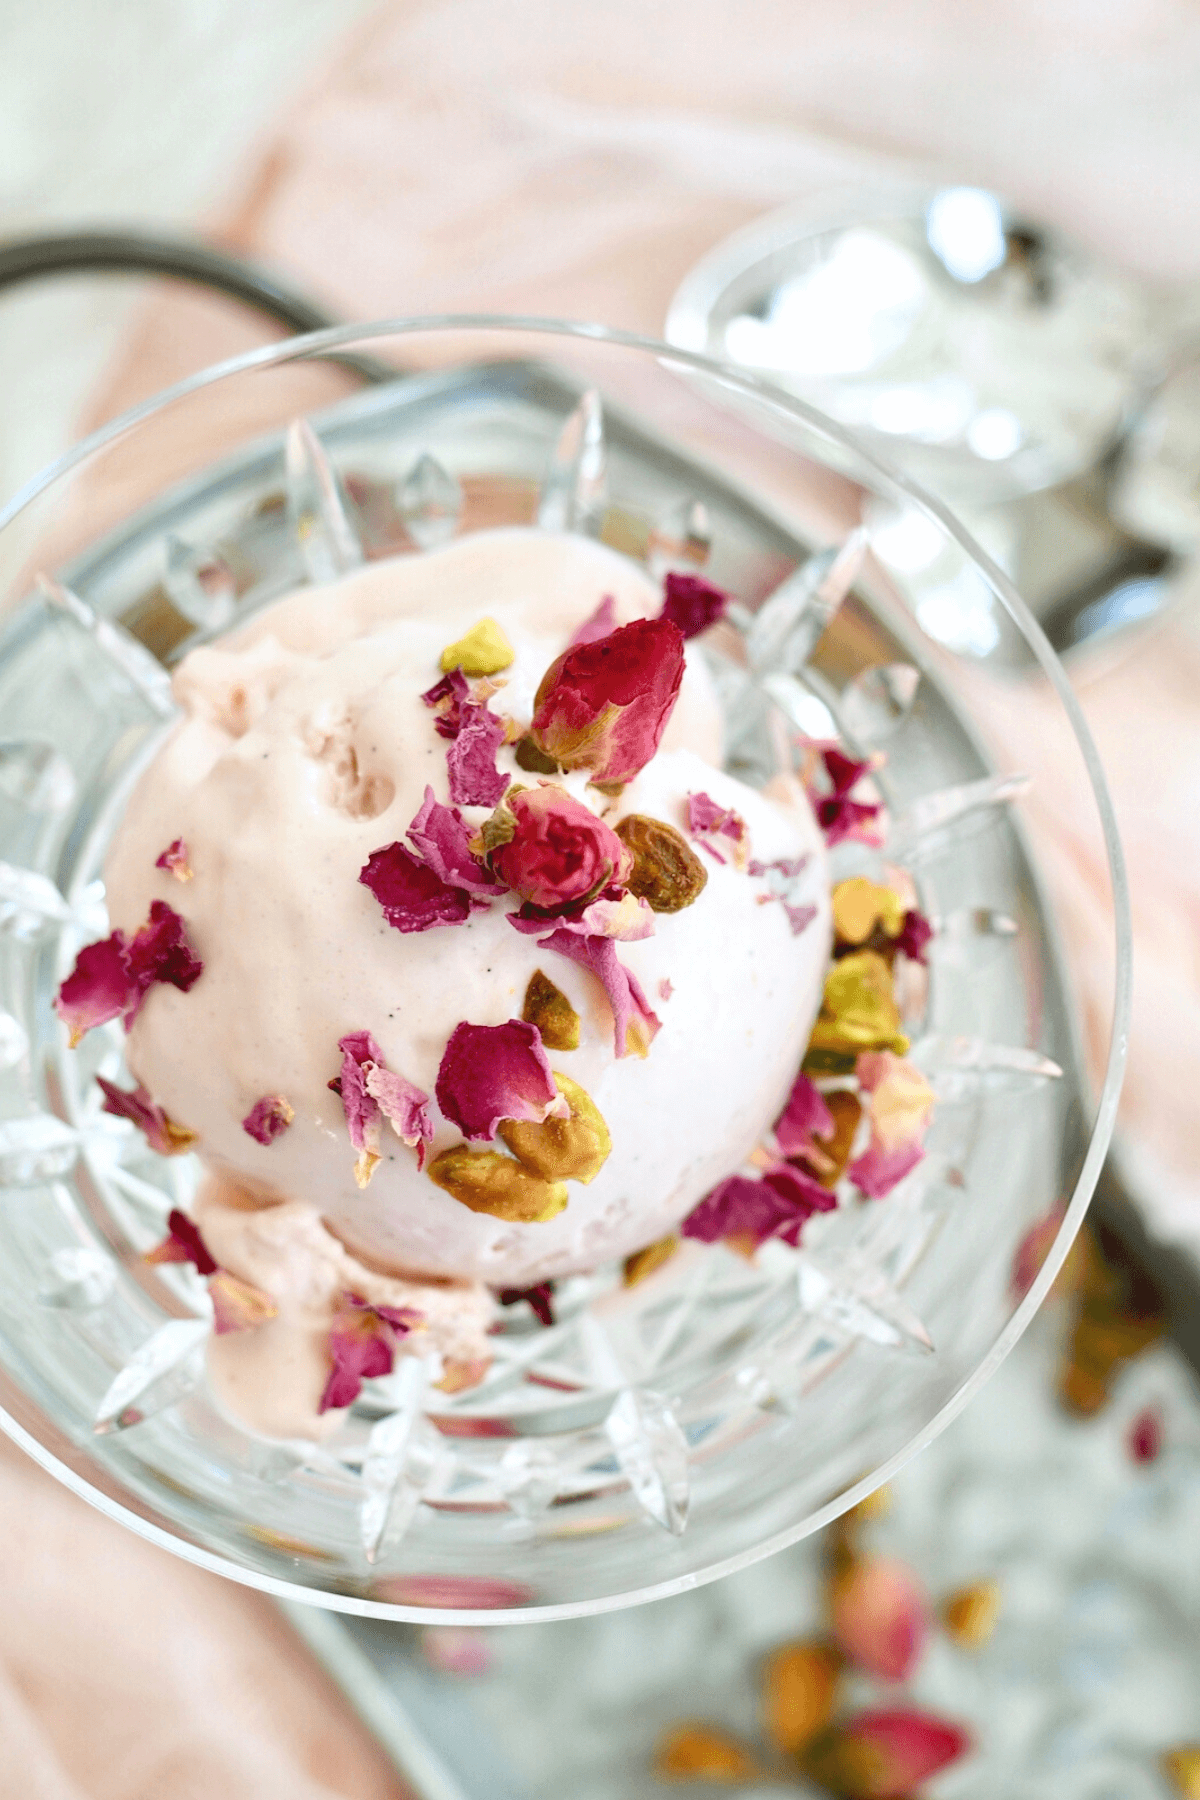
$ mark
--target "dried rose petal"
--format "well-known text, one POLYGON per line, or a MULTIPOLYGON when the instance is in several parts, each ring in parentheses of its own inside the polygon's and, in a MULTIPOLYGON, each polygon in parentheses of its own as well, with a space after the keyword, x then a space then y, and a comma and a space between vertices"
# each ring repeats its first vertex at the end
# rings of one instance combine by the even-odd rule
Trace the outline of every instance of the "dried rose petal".
POLYGON ((929 1624, 929 1610, 924 1591, 912 1570, 896 1559, 876 1556, 863 1559, 853 1558, 831 1585, 830 1601, 833 1629, 843 1650, 855 1663, 886 1680, 899 1681, 908 1679, 922 1653, 929 1624))
POLYGON ((421 861, 404 845, 397 841, 372 853, 359 875, 359 881, 368 888, 379 902, 389 924, 403 932, 419 932, 443 925, 462 923, 472 910, 472 898, 464 888, 446 884, 432 867, 421 861))
POLYGON ((611 1138, 601 1113, 583 1087, 559 1072, 554 1073, 555 1084, 568 1109, 565 1117, 549 1117, 540 1123, 505 1120, 498 1127, 501 1139, 520 1162, 548 1181, 575 1180, 587 1185, 598 1174, 611 1150, 611 1138))
POLYGON ((539 948, 554 950, 589 969, 603 985, 613 1012, 615 1053, 618 1058, 631 1054, 645 1056, 662 1023, 653 1012, 637 979, 618 959, 615 941, 610 937, 579 935, 568 929, 557 929, 547 937, 539 940, 539 948))
POLYGON ((545 1281, 528 1288, 502 1288, 497 1295, 500 1305, 507 1307, 523 1301, 529 1305, 534 1314, 543 1326, 550 1327, 555 1323, 553 1304, 554 1282, 545 1281))
POLYGON ((187 846, 182 838, 176 838, 156 860, 155 867, 168 871, 181 883, 192 879, 193 873, 189 860, 187 846))
POLYGON ((861 1193, 872 1199, 883 1198, 923 1160, 925 1152, 919 1144, 903 1145, 888 1151, 873 1141, 862 1155, 849 1164, 847 1173, 861 1193))
POLYGON ((457 737, 461 724, 462 707, 469 697, 469 688, 465 676, 457 669, 446 675, 421 696, 425 705, 436 711, 435 728, 440 735, 451 740, 457 737))
POLYGON ((801 1155, 813 1150, 812 1140, 814 1136, 829 1140, 834 1134, 834 1120, 826 1100, 808 1077, 801 1072, 795 1081, 785 1108, 775 1123, 774 1131, 777 1144, 782 1156, 801 1155))
POLYGON ((214 1306, 214 1330, 217 1336, 258 1326, 279 1315, 278 1307, 272 1296, 221 1268, 209 1279, 208 1290, 214 1306))
POLYGON ((910 908, 905 914, 901 931, 896 941, 896 950, 911 960, 922 964, 926 962, 925 951, 934 934, 932 925, 918 910, 910 908))
POLYGON ((638 620, 593 642, 572 646, 550 666, 537 691, 531 734, 539 749, 565 768, 588 768, 594 782, 615 785, 632 779, 654 756, 679 693, 684 665, 683 636, 670 620, 638 620))
POLYGON ((644 939, 655 934, 654 914, 646 901, 621 888, 610 888, 589 903, 559 914, 550 916, 527 906, 507 915, 509 925, 526 935, 536 935, 552 923, 558 931, 628 942, 644 939))
POLYGON ((471 1210, 519 1223, 547 1222, 566 1207, 569 1196, 565 1183, 547 1181, 509 1155, 496 1151, 475 1151, 462 1144, 439 1154, 429 1166, 429 1179, 471 1210))
POLYGON ((217 1272, 218 1265, 208 1250, 197 1227, 189 1217, 178 1209, 172 1209, 168 1216, 168 1235, 160 1244, 145 1254, 143 1260, 152 1264, 192 1262, 201 1276, 210 1276, 217 1272))
POLYGON ((522 1009, 522 1019, 536 1027, 545 1048, 560 1051, 570 1051, 578 1048, 580 1041, 580 1017, 565 996, 540 969, 535 971, 527 986, 522 1009))
POLYGON ((129 1119, 142 1130, 152 1149, 165 1157, 186 1152, 197 1139, 197 1133, 174 1123, 141 1084, 132 1092, 120 1088, 101 1076, 96 1076, 97 1082, 105 1096, 101 1109, 108 1113, 129 1119))
MULTIPOLYGON (((688 829, 706 851, 720 864, 732 863, 739 868, 745 866, 749 843, 745 820, 733 809, 721 808, 705 791, 687 794, 686 804, 688 829)), ((750 873, 762 873, 766 865, 751 864, 750 873)))
POLYGON ((729 596, 722 590, 698 575, 671 570, 664 579, 664 600, 660 616, 673 622, 688 640, 725 616, 729 603, 729 596))
POLYGON ((632 855, 618 836, 590 809, 554 783, 542 782, 535 788, 523 788, 511 796, 505 809, 511 816, 512 832, 491 854, 491 867, 503 882, 527 904, 549 914, 589 900, 611 885, 621 885, 632 866, 632 855))
POLYGON ((153 982, 170 983, 186 994, 203 971, 203 963, 196 957, 187 940, 185 923, 181 916, 162 900, 153 900, 151 904, 147 923, 134 935, 125 952, 130 974, 142 995, 153 982))
POLYGON ((492 675, 510 666, 514 660, 513 648, 501 627, 494 619, 485 616, 459 640, 444 649, 438 662, 443 672, 448 675, 457 670, 470 677, 484 677, 492 675))
POLYGON ((763 1707, 765 1732, 776 1749, 787 1755, 798 1755, 829 1722, 832 1713, 840 1667, 840 1656, 828 1643, 800 1642, 781 1646, 767 1657, 763 1671, 763 1707))
POLYGON ((854 761, 833 745, 814 745, 823 763, 827 786, 824 790, 813 781, 808 782, 808 797, 830 848, 847 839, 874 845, 879 843, 877 822, 882 809, 879 803, 853 800, 852 791, 874 765, 869 761, 854 761))
POLYGON ((660 1740, 654 1751, 654 1773, 661 1781, 696 1780, 710 1783, 747 1781, 760 1772, 753 1754, 736 1738, 704 1723, 685 1722, 669 1728, 660 1740))
POLYGON ((432 1140, 434 1129, 428 1110, 429 1096, 402 1075, 390 1071, 377 1059, 364 1065, 365 1083, 368 1095, 376 1101, 398 1137, 409 1147, 416 1149, 418 1171, 424 1168, 427 1146, 432 1140))
POLYGON ((829 1191, 790 1165, 778 1164, 759 1179, 735 1175, 718 1184, 682 1222, 682 1235, 706 1242, 745 1237, 758 1244, 774 1236, 796 1246, 809 1216, 834 1209, 837 1201, 829 1191))
POLYGON ((568 644, 568 649, 594 642, 611 634, 616 628, 615 601, 613 595, 605 595, 595 609, 579 627, 568 644))
POLYGON ((450 799, 456 805, 496 806, 509 785, 510 777, 500 773, 496 766, 496 754, 506 740, 506 726, 486 706, 467 702, 461 706, 459 731, 446 754, 450 799))
POLYGON ((909 1800, 916 1790, 935 1773, 962 1755, 972 1746, 969 1734, 962 1728, 911 1708, 863 1712, 834 1728, 813 1745, 802 1760, 805 1774, 846 1800, 909 1800))
POLYGON ((268 1146, 287 1129, 294 1119, 294 1111, 286 1099, 278 1095, 267 1095, 259 1099, 242 1122, 243 1129, 261 1145, 268 1146))
POLYGON ((1057 1203, 1045 1218, 1040 1220, 1024 1235, 1016 1251, 1010 1281, 1010 1292, 1014 1302, 1019 1302, 1028 1293, 1041 1269, 1062 1225, 1066 1209, 1062 1203, 1057 1203))
POLYGON ((320 1412, 349 1406, 357 1398, 365 1379, 391 1374, 397 1340, 424 1323, 423 1314, 413 1309, 400 1309, 369 1303, 356 1294, 345 1292, 341 1297, 330 1326, 329 1349, 332 1365, 319 1407, 320 1412))
POLYGON ((942 1620, 948 1634, 964 1647, 975 1648, 987 1641, 993 1633, 1000 1611, 1001 1599, 999 1584, 993 1580, 986 1580, 958 1589, 943 1603, 942 1620))
POLYGON ((703 890, 708 878, 704 867, 688 846, 680 833, 667 823, 647 815, 629 814, 616 825, 616 834, 630 854, 632 865, 626 876, 626 885, 631 893, 648 904, 654 912, 675 913, 692 904, 703 890))
POLYGON ((492 878, 470 848, 472 833, 458 809, 436 801, 432 787, 426 785, 422 805, 405 833, 425 863, 447 886, 462 890, 479 899, 486 900, 503 893, 503 887, 492 878))
POLYGON ((1127 1437, 1128 1452, 1132 1460, 1142 1464, 1155 1461, 1161 1453, 1163 1442, 1163 1421, 1161 1411, 1155 1407, 1147 1407, 1140 1412, 1131 1423, 1127 1437))
POLYGON ((519 1019, 495 1026, 478 1025, 463 1021, 455 1027, 445 1049, 434 1089, 441 1112, 472 1141, 494 1141, 502 1119, 542 1121, 552 1107, 559 1117, 568 1110, 560 1098, 537 1028, 519 1019))
POLYGON ((135 1012, 141 996, 130 975, 126 958, 126 939, 119 929, 106 939, 86 946, 80 950, 71 974, 63 981, 55 1001, 55 1011, 68 1029, 71 1048, 75 1047, 87 1031, 130 1011, 135 1012))

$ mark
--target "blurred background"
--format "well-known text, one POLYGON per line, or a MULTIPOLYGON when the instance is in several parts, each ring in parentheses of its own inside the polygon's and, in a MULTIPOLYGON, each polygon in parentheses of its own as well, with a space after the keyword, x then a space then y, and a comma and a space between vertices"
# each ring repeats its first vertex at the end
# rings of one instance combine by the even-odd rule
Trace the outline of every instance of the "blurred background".
MULTIPOLYGON (((252 260, 333 319, 486 308, 597 319, 738 359, 836 413, 949 500, 1031 600, 1071 670, 1105 755, 1133 866, 1138 998, 1121 1138, 1091 1231, 1039 1322, 984 1394, 867 1515, 716 1587, 608 1619, 484 1632, 390 1627, 291 1612, 174 1563, 87 1510, 5 1446, 0 1649, 0 1796, 40 1800, 420 1795, 465 1800, 735 1792, 1101 1800, 1200 1794, 1200 1408, 1195 1373, 1200 1262, 1195 1093, 1200 1076, 1200 669, 1193 556, 1200 519, 1200 14, 1184 0, 849 4, 549 0, 98 0, 0 0, 0 244, 101 227, 180 235, 252 260)), ((90 274, 0 287, 0 505, 84 431, 165 384, 283 330, 249 308, 174 282, 90 274)), ((910 573, 922 625, 957 649, 973 646, 970 596, 924 559, 919 526, 902 513, 873 521, 910 573)))

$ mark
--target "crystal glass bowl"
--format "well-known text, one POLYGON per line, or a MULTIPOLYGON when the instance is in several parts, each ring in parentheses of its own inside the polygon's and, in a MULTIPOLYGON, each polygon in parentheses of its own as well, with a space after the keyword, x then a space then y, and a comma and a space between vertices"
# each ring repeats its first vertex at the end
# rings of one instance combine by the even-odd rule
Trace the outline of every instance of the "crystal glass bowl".
MULTIPOLYGON (((828 1522, 928 1442, 1011 1348, 1061 1265, 1094 1185, 1113 1123, 1128 995, 1128 932, 1118 846, 1095 754, 1058 666, 1022 602, 943 510, 804 405, 707 359, 594 327, 470 317, 342 328, 280 344, 201 374, 107 426, 29 486, 0 519, 0 563, 8 602, 0 655, 0 1423, 46 1467, 113 1517, 197 1563, 275 1593, 383 1618, 553 1618, 632 1603, 719 1576, 828 1522), (171 669, 186 652, 296 585, 331 581, 368 558, 419 554, 459 533, 509 522, 592 533, 656 571, 700 568, 737 601, 707 653, 726 709, 729 769, 759 784, 816 738, 871 756, 892 823, 884 858, 908 868, 935 929, 927 975, 905 987, 905 1028, 939 1100, 924 1162, 883 1201, 852 1196, 810 1225, 797 1251, 773 1241, 752 1262, 721 1245, 690 1246, 636 1286, 611 1268, 561 1282, 549 1330, 521 1304, 504 1310, 483 1385, 447 1395, 415 1357, 368 1386, 344 1424, 320 1445, 260 1440, 218 1409, 203 1380, 209 1297, 191 1269, 143 1260, 198 1178, 192 1157, 158 1158, 129 1125, 102 1112, 95 1074, 121 1078, 120 1026, 95 1030, 72 1052, 50 1004, 80 945, 107 932, 101 867, 131 782, 172 726, 171 669), (1108 885, 1107 970, 1089 1021, 1089 1077, 1053 923, 1020 820, 1021 770, 989 760, 989 721, 1010 714, 1025 691, 981 652, 1015 637, 1027 644, 1042 695, 1064 723, 1061 776, 1077 797, 1073 845, 1108 885), (902 559, 863 536, 863 510, 882 501, 942 539, 962 599, 992 626, 956 651, 921 630, 909 605, 902 559)), ((877 870, 880 854, 852 844, 834 851, 834 876, 877 870)))

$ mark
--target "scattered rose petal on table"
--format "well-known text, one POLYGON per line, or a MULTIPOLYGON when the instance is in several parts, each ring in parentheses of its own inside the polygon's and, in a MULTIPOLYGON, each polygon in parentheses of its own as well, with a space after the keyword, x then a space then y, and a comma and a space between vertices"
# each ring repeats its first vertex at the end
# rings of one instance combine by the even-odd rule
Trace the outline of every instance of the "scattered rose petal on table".
POLYGON ((684 1722, 669 1728, 655 1748, 653 1764, 655 1776, 664 1781, 696 1780, 714 1783, 742 1782, 753 1778, 761 1772, 758 1764, 750 1749, 730 1734, 701 1722, 684 1722))
POLYGON ((763 1722, 767 1737, 777 1750, 789 1755, 799 1754, 828 1725, 833 1710, 841 1663, 838 1651, 825 1642, 799 1642, 781 1646, 769 1654, 763 1664, 762 1687, 763 1722))
POLYGON ((849 1564, 835 1575, 831 1586, 830 1603, 833 1628, 840 1646, 855 1663, 888 1681, 907 1681, 920 1658, 928 1631, 929 1609, 924 1591, 912 1570, 896 1559, 877 1556, 850 1559, 849 1564))
POLYGON ((967 1648, 977 1648, 991 1637, 1000 1613, 1001 1597, 999 1584, 993 1580, 984 1580, 959 1589, 947 1598, 942 1607, 942 1620, 948 1634, 958 1643, 967 1648))
POLYGON ((961 1727, 915 1709, 897 1708, 866 1711, 834 1727, 811 1746, 801 1762, 805 1773, 836 1795, 851 1800, 908 1800, 926 1780, 971 1749, 971 1736, 961 1727))

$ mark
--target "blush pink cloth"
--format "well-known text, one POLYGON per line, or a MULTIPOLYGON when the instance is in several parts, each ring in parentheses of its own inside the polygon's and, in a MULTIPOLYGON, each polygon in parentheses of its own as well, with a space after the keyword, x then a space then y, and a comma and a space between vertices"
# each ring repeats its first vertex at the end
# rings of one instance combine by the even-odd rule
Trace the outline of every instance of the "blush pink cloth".
MULTIPOLYGON (((689 265, 724 234, 770 207, 841 187, 931 170, 999 186, 1034 211, 1153 274, 1200 275, 1200 14, 1188 0, 850 0, 832 8, 811 0, 612 0, 597 8, 556 0, 397 0, 372 17, 270 132, 231 201, 208 225, 224 242, 280 265, 345 318, 477 308, 583 317, 658 333, 670 295, 689 265)), ((10 1525, 0 1552, 0 1800, 314 1800, 332 1793, 370 1800, 397 1791, 262 1599, 186 1568, 97 1516, 8 1452, 0 1456, 0 1493, 10 1525)), ((1150 632, 1122 669, 1081 674, 1080 689, 1109 760, 1131 853, 1142 965, 1126 1120, 1180 1184, 1182 1210, 1198 1220, 1191 1078, 1200 1065, 1200 847, 1193 825, 1200 772, 1200 648, 1180 622, 1150 632)), ((195 369, 261 340, 262 328, 233 306, 173 289, 149 305, 93 407, 91 424, 195 369)), ((1014 734, 1013 759, 1034 772, 1044 812, 1060 832, 1054 856, 1087 1000, 1101 911, 1099 868, 1070 851, 1071 794, 1055 784, 1058 729, 1033 689, 1020 702, 1043 728, 1014 734)))

